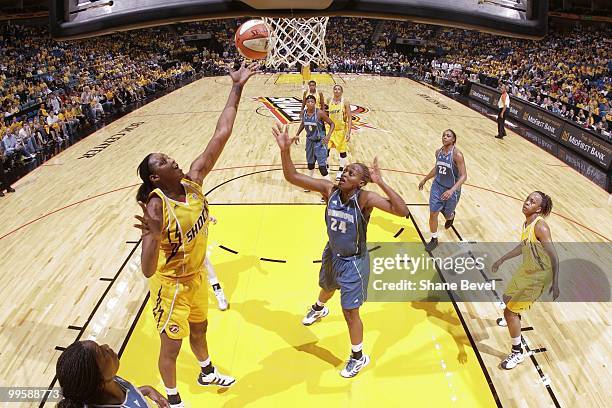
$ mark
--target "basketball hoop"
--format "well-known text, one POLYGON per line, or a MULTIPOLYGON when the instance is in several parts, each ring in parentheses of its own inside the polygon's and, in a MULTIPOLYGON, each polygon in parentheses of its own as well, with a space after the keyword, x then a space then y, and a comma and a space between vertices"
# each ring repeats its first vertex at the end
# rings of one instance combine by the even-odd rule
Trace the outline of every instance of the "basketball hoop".
POLYGON ((269 49, 265 64, 268 67, 277 68, 282 64, 286 64, 291 68, 297 64, 308 65, 313 62, 321 66, 326 66, 331 62, 327 56, 325 42, 326 27, 329 17, 313 17, 311 18, 262 18, 268 27, 269 35, 269 49))

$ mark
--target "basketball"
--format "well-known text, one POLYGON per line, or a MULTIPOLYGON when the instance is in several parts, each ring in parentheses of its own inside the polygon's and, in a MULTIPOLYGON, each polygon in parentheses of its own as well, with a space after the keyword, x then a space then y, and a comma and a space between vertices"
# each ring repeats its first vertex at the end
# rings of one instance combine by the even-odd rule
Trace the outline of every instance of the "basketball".
POLYGON ((236 32, 235 37, 235 44, 240 54, 246 58, 253 60, 258 60, 265 59, 268 53, 268 43, 269 35, 268 30, 263 20, 249 20, 241 25, 236 32))

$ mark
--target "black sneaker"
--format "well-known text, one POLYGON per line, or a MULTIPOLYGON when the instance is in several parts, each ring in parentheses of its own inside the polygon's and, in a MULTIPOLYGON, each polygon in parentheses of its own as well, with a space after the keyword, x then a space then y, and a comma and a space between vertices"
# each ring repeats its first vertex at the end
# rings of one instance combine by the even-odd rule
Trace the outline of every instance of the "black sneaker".
POLYGON ((425 250, 428 252, 430 252, 434 250, 438 245, 438 239, 436 238, 432 238, 425 246, 425 250))
POLYGON ((495 138, 502 139, 503 139, 504 136, 500 135, 496 135, 495 138))
POLYGON ((11 188, 13 187, 8 187, 6 191, 9 193, 11 193, 15 192, 15 189, 11 188))
POLYGON ((445 229, 452 227, 455 217, 455 213, 453 213, 453 218, 449 220, 446 220, 445 225, 444 224, 445 229))
POLYGON ((0 197, 4 197, 5 195, 1 190, 0 193, 0 197))

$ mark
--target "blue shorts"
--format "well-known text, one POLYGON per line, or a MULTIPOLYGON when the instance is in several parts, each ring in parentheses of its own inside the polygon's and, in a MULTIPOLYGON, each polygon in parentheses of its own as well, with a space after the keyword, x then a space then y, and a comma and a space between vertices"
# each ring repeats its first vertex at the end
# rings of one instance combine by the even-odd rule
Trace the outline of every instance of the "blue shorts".
POLYGON ((315 141, 308 138, 306 140, 306 159, 308 164, 313 164, 317 162, 319 167, 325 167, 327 164, 327 147, 322 143, 321 139, 315 141))
POLYGON ((434 181, 432 185, 430 194, 429 207, 431 212, 441 212, 447 218, 452 217, 459 200, 461 193, 460 189, 454 192, 448 200, 444 201, 441 197, 443 193, 450 188, 445 187, 438 183, 439 182, 434 181))
POLYGON ((340 289, 341 295, 341 305, 343 309, 353 309, 358 308, 366 301, 370 270, 369 254, 366 252, 365 256, 342 258, 333 254, 328 243, 323 252, 322 259, 322 263, 319 275, 319 286, 326 291, 330 291, 340 289))

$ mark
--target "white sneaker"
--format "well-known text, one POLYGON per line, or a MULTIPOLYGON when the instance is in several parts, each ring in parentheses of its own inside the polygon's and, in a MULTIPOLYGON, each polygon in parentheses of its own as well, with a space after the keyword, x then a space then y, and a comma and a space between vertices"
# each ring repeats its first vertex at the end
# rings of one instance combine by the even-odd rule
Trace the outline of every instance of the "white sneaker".
POLYGON ((340 373, 341 376, 345 378, 351 378, 357 375, 361 369, 368 365, 370 361, 370 356, 363 354, 361 359, 355 359, 350 357, 345 366, 340 373))
POLYGON ((325 306, 323 306, 323 307, 320 311, 316 311, 310 307, 306 315, 302 320, 302 324, 306 326, 312 325, 314 322, 328 315, 329 313, 329 309, 325 306))
POLYGON ((218 373, 216 366, 211 374, 205 375, 201 371, 198 378, 197 383, 202 386, 206 386, 215 385, 221 387, 228 387, 235 383, 235 378, 225 375, 218 373))
POLYGON ((304 190, 302 191, 307 193, 311 191, 308 189, 302 189, 304 190))
POLYGON ((181 402, 177 404, 169 404, 170 408, 185 408, 184 404, 181 400, 181 402))
POLYGON ((226 311, 229 307, 229 303, 226 298, 224 292, 222 288, 219 289, 214 291, 215 296, 217 299, 218 304, 218 308, 222 311, 226 311))
POLYGON ((517 352, 513 350, 501 363, 501 367, 507 370, 513 369, 514 368, 520 363, 524 361, 524 354, 521 352, 517 352))

